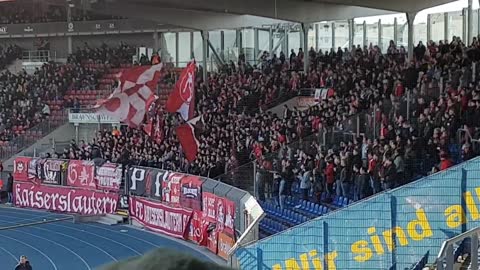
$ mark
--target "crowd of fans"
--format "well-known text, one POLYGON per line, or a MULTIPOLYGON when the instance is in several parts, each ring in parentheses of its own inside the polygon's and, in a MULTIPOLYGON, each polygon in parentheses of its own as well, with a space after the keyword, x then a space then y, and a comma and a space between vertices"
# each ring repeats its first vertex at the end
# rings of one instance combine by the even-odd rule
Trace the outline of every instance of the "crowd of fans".
POLYGON ((136 48, 124 43, 120 43, 117 47, 113 47, 109 46, 104 43, 99 47, 92 47, 87 43, 85 42, 83 47, 77 47, 75 53, 69 56, 68 61, 70 63, 76 63, 83 64, 88 63, 103 64, 107 65, 112 68, 120 67, 121 64, 130 63, 132 62, 132 58, 136 53, 136 48))
POLYGON ((457 37, 450 43, 430 44, 421 56, 423 43, 416 47, 416 61, 407 61, 404 47, 398 48, 392 42, 385 55, 375 46, 325 53, 310 50, 311 69, 306 75, 290 70, 302 60, 295 55, 288 61, 266 54, 260 66, 250 66, 241 60, 237 66, 231 63, 220 72, 211 74, 206 83, 198 80, 196 97, 199 120, 196 125, 196 132, 200 145, 197 159, 190 163, 181 155, 182 151, 173 130, 181 121, 177 115, 164 114, 162 126, 162 141, 154 141, 142 131, 127 128, 111 131, 100 131, 92 143, 75 142, 57 157, 86 159, 101 158, 129 165, 135 164, 191 173, 214 178, 227 173, 224 177, 231 178, 236 168, 252 160, 257 162, 256 182, 260 199, 279 194, 281 206, 285 197, 290 194, 292 185, 297 182, 305 198, 312 192, 318 201, 323 191, 357 200, 386 189, 390 189, 408 182, 420 174, 446 169, 456 162, 470 159, 476 155, 471 139, 479 136, 475 131, 480 125, 480 86, 472 69, 472 61, 480 51, 480 45, 476 40, 467 48, 457 37), (304 88, 334 88, 334 94, 305 110, 286 107, 283 115, 275 115, 260 108, 277 97, 304 88), (356 125, 352 117, 367 115, 364 125, 371 127, 375 121, 375 129, 360 136, 354 136, 356 125), (321 136, 332 132, 349 135, 348 139, 339 142, 321 141, 321 136), (458 138, 457 130, 461 128, 464 132, 458 138), (462 145, 458 150, 454 147, 459 141, 462 145))
MULTIPOLYGON (((67 22, 67 10, 65 5, 58 6, 56 5, 40 5, 33 3, 29 5, 25 5, 25 3, 13 3, 9 1, 8 3, 0 4, 0 24, 24 24, 39 23, 62 22, 67 22)), ((117 19, 122 19, 122 17, 114 16, 109 16, 107 15, 94 13, 90 11, 84 12, 82 10, 72 9, 72 21, 104 20, 117 19)))
MULTIPOLYGON (((67 64, 61 64, 50 62, 45 64, 30 74, 23 70, 15 74, 5 69, 0 75, 0 141, 10 141, 23 130, 27 130, 44 120, 50 115, 51 109, 48 103, 54 101, 62 107, 80 108, 79 100, 67 97, 68 90, 94 90, 98 88, 99 82, 105 72, 105 66, 114 67, 127 63, 131 63, 132 47, 121 43, 116 49, 103 45, 99 48, 90 48, 86 42, 83 48, 78 50, 70 56, 67 64), (106 64, 95 66, 90 63, 106 64)), ((2 55, 0 62, 6 65, 21 54, 21 49, 16 46, 10 46, 2 50, 2 55)))

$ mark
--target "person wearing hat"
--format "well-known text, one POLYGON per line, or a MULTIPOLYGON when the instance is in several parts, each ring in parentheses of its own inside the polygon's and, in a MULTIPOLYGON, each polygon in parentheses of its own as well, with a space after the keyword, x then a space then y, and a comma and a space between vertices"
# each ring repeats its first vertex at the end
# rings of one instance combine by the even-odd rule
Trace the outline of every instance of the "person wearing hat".
POLYGON ((15 267, 15 270, 31 270, 33 269, 28 260, 28 258, 24 255, 23 254, 20 258, 19 264, 15 267))

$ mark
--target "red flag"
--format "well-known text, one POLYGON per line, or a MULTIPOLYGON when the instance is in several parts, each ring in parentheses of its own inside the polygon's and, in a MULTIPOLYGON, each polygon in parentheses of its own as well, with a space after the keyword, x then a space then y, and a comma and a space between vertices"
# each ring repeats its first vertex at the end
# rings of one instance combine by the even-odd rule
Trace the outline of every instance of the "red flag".
POLYGON ((197 155, 198 151, 199 144, 195 136, 195 133, 193 125, 187 123, 177 127, 176 132, 179 141, 181 145, 187 160, 191 162, 195 160, 197 155))
POLYGON ((176 84, 174 89, 169 96, 169 97, 165 106, 166 111, 173 113, 178 112, 186 122, 194 117, 195 89, 194 90, 195 75, 195 70, 196 68, 195 61, 191 61, 187 66, 182 72, 179 79, 176 84))
POLYGON ((163 66, 162 64, 151 66, 145 66, 135 67, 122 72, 118 77, 119 81, 119 85, 111 95, 107 99, 100 102, 96 106, 99 112, 107 115, 118 120, 119 121, 127 124, 132 127, 139 127, 144 120, 146 113, 156 98, 154 92, 160 79, 163 66))

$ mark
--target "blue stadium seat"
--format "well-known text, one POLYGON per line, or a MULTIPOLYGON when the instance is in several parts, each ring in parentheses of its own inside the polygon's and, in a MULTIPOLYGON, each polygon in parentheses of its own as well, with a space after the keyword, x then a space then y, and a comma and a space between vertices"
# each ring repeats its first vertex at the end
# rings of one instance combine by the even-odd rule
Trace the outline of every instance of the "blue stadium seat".
POLYGON ((321 197, 321 201, 326 201, 328 197, 328 193, 326 192, 322 192, 321 197))
POLYGON ((301 204, 300 209, 304 211, 308 210, 307 209, 307 201, 303 200, 301 200, 301 204))
POLYGON ((332 202, 333 205, 338 206, 339 196, 335 195, 332 202))
POLYGON ((328 207, 324 206, 322 206, 322 214, 324 214, 328 213, 329 209, 328 207))
POLYGON ((343 197, 342 206, 343 207, 347 206, 349 203, 349 199, 347 197, 343 197))

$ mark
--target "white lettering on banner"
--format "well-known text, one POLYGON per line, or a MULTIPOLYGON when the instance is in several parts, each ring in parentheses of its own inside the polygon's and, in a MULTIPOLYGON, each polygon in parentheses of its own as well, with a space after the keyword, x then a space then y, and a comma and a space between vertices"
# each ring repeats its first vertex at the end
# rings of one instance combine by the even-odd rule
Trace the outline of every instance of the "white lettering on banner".
POLYGON ((108 194, 92 191, 69 189, 64 188, 37 187, 32 184, 27 184, 30 188, 27 187, 23 184, 15 184, 15 206, 24 207, 49 210, 52 211, 67 212, 91 215, 99 215, 104 214, 113 213, 117 210, 118 196, 116 195, 108 194))
POLYGON ((231 213, 231 209, 229 208, 227 208, 227 212, 225 216, 225 227, 229 228, 233 230, 234 224, 233 225, 234 221, 233 216, 235 214, 231 213))
POLYGON ((163 180, 167 174, 168 173, 157 173, 155 180, 155 189, 154 196, 159 197, 163 194, 161 194, 162 190, 162 184, 163 180))
POLYGON ((190 198, 194 198, 198 197, 198 190, 197 188, 183 187, 182 188, 182 192, 185 196, 190 198))
POLYGON ((97 173, 96 177, 99 186, 108 188, 117 189, 120 187, 121 182, 121 178, 122 172, 120 168, 116 166, 116 164, 107 164, 100 167, 97 167, 97 173))
POLYGON ((130 190, 135 191, 137 190, 137 182, 141 182, 144 181, 146 172, 144 169, 136 168, 134 167, 132 172, 130 178, 131 183, 130 190))
POLYGON ((207 200, 207 207, 208 211, 207 216, 213 219, 217 218, 216 217, 215 209, 216 205, 215 206, 216 198, 214 197, 208 197, 207 200))
POLYGON ((109 116, 104 114, 94 113, 69 113, 69 122, 74 123, 81 123, 79 124, 86 123, 95 123, 110 124, 114 124, 119 123, 118 121, 109 116))
POLYGON ((174 232, 183 233, 182 214, 170 212, 165 212, 163 209, 155 208, 147 206, 148 207, 144 207, 144 211, 145 221, 149 224, 161 227, 174 232))

